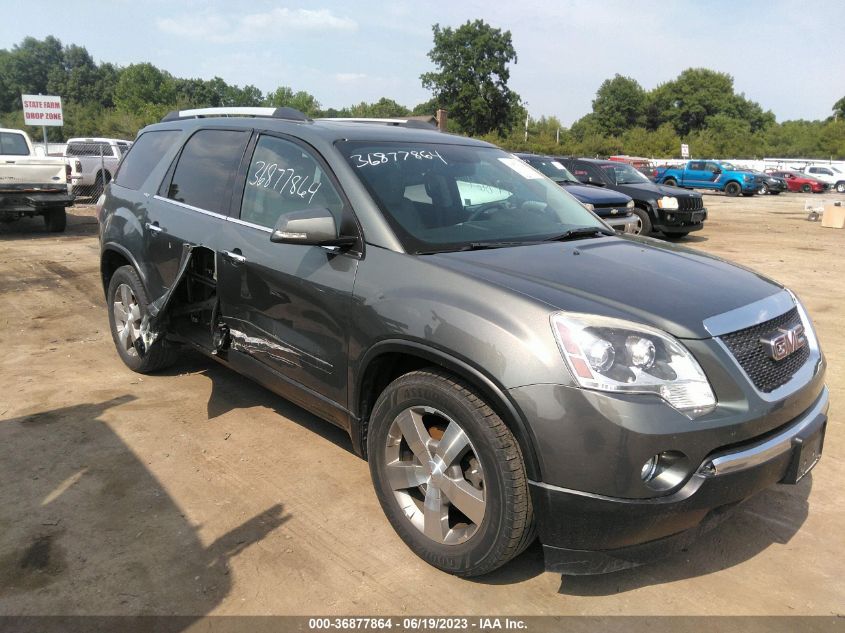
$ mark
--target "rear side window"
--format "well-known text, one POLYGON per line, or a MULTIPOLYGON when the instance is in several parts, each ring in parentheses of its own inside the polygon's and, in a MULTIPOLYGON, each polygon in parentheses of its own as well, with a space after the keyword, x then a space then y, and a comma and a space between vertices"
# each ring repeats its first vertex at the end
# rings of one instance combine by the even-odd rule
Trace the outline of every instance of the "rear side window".
POLYGON ((132 146, 122 162, 115 179, 116 184, 134 190, 138 190, 149 176, 164 154, 166 154, 177 141, 181 134, 180 130, 163 130, 143 133, 132 146))
MULTIPOLYGON (((249 132, 225 130, 200 130, 191 136, 182 151, 167 191, 167 198, 199 208, 223 214, 227 212, 233 184, 246 145, 249 139, 249 132)), ((136 150, 133 146, 129 156, 136 150)))
POLYGON ((0 133, 0 155, 14 155, 25 156, 29 155, 29 149, 23 135, 14 133, 0 133))

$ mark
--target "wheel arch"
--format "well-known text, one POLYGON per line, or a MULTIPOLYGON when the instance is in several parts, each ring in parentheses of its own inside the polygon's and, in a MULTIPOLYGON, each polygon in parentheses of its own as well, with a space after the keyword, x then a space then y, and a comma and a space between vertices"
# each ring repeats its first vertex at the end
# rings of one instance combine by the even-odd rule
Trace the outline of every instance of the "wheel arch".
POLYGON ((104 294, 108 292, 109 283, 115 271, 122 266, 129 265, 134 268, 145 288, 147 284, 142 270, 135 259, 129 251, 121 245, 114 243, 106 243, 102 249, 100 261, 100 271, 104 294))
POLYGON ((524 419, 504 388, 484 371, 465 360, 456 357, 442 350, 414 341, 398 339, 382 341, 373 346, 362 358, 354 385, 350 409, 352 414, 351 437, 355 451, 366 459, 366 445, 369 415, 378 396, 390 382, 404 374, 424 367, 437 366, 455 375, 477 390, 512 432, 520 447, 528 477, 532 479, 539 479, 539 465, 533 437, 524 419))

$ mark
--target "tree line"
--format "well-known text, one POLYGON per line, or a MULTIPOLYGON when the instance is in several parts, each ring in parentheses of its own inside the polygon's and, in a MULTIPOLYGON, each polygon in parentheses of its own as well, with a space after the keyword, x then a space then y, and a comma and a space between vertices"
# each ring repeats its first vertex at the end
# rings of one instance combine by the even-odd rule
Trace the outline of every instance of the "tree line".
MULTIPOLYGON (((63 97, 65 126, 48 128, 49 140, 56 142, 75 136, 133 137, 142 126, 160 120, 168 111, 196 107, 249 106, 293 107, 312 117, 393 117, 434 114, 439 107, 449 111, 449 131, 485 139, 514 151, 593 156, 603 156, 621 153, 654 157, 679 157, 681 143, 688 143, 694 156, 748 158, 767 156, 844 159, 845 155, 845 96, 832 106, 832 116, 822 121, 776 121, 774 114, 735 90, 731 75, 703 68, 689 68, 672 80, 646 91, 635 79, 617 75, 600 84, 591 111, 567 128, 554 116, 531 117, 519 95, 509 88, 509 65, 518 62, 510 32, 494 28, 478 19, 454 28, 434 24, 430 58, 436 70, 421 75, 422 85, 433 93, 429 101, 409 107, 385 96, 373 103, 364 102, 339 109, 325 108, 313 94, 284 85, 265 93, 253 85, 235 86, 221 79, 179 78, 147 62, 121 67, 108 62, 96 63, 84 46, 64 45, 52 35, 40 40, 29 36, 9 50, 0 48, 0 127, 24 128, 20 94, 55 94, 63 97)), ((41 129, 26 128, 37 139, 41 129)))

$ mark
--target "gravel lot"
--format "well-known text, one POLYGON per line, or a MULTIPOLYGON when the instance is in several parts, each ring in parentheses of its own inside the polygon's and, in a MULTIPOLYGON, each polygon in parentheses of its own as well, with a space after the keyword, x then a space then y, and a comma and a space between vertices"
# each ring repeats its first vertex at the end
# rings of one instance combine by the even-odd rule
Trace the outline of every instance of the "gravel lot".
POLYGON ((90 207, 73 208, 66 235, 47 234, 40 219, 0 226, 0 506, 0 614, 558 614, 721 614, 830 615, 844 612, 845 502, 839 484, 845 482, 845 434, 839 416, 845 404, 845 341, 835 333, 845 311, 845 232, 805 221, 803 194, 747 198, 706 195, 710 216, 704 230, 681 243, 744 264, 793 288, 809 307, 828 358, 832 407, 823 460, 798 486, 779 486, 761 493, 683 554, 650 566, 599 577, 567 578, 544 572, 538 546, 492 576, 472 581, 451 577, 425 565, 405 547, 384 519, 371 487, 367 464, 354 456, 345 433, 193 352, 165 374, 141 377, 124 368, 113 349, 98 271, 97 225, 90 207))

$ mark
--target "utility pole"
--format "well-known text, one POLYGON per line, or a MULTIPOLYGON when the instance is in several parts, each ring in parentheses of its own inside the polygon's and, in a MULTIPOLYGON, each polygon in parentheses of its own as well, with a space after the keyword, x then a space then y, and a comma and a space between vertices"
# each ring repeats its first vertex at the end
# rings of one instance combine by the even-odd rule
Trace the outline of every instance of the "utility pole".
POLYGON ((525 122, 524 141, 527 142, 528 136, 528 132, 529 118, 528 109, 529 103, 525 101, 526 117, 525 122))

